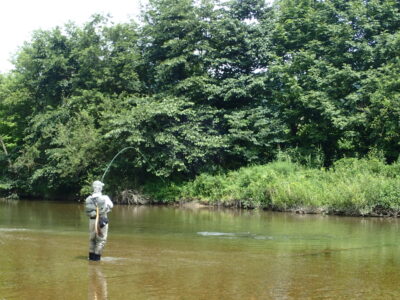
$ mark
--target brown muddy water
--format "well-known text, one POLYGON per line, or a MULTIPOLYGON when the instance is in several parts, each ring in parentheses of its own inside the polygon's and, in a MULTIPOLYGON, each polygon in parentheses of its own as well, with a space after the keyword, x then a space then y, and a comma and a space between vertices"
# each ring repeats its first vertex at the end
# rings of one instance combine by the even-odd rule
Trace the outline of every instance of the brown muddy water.
POLYGON ((80 204, 52 202, 0 201, 0 300, 21 299, 111 299, 115 300, 136 299, 394 299, 400 298, 400 228, 398 219, 336 217, 316 215, 299 215, 258 211, 204 209, 189 209, 165 207, 116 206, 110 216, 109 238, 102 262, 88 262, 86 258, 88 245, 88 221, 80 204))

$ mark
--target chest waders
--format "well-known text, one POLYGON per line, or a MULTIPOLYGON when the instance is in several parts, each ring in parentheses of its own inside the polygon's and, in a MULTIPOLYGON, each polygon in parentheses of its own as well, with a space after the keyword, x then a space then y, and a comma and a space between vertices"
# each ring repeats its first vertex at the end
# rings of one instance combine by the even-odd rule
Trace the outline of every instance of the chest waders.
POLYGON ((107 239, 108 229, 108 220, 104 224, 104 216, 100 214, 101 210, 103 212, 105 208, 100 208, 101 203, 98 202, 96 198, 92 203, 93 203, 95 207, 95 216, 89 220, 89 229, 90 233, 89 246, 89 260, 95 261, 99 261, 101 259, 101 255, 107 239))
POLYGON ((102 253, 107 240, 108 228, 108 221, 107 214, 112 210, 113 204, 110 199, 107 195, 102 195, 101 191, 104 185, 101 181, 95 180, 92 185, 93 189, 93 194, 86 198, 85 203, 85 210, 86 214, 89 218, 89 260, 100 261, 102 253))

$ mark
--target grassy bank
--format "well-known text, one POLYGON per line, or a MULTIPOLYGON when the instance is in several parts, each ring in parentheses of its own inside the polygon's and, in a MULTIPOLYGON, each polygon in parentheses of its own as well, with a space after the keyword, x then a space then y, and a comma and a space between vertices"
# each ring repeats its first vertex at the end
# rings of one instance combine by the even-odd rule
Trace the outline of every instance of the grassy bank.
POLYGON ((336 162, 332 168, 311 168, 286 160, 277 161, 266 165, 247 167, 221 175, 213 176, 205 174, 199 176, 193 181, 177 185, 167 185, 160 188, 146 187, 151 198, 164 202, 174 202, 196 200, 206 204, 268 209, 284 211, 297 211, 307 213, 319 213, 353 215, 384 215, 397 216, 400 212, 400 162, 389 165, 375 158, 367 159, 343 159, 336 162))

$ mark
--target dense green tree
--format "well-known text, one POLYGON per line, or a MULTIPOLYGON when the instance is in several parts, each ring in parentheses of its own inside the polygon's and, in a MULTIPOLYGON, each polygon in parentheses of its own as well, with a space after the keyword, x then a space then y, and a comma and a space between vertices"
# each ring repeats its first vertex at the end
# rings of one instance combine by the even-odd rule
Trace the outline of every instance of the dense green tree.
POLYGON ((143 54, 145 67, 143 77, 150 91, 158 93, 172 89, 186 79, 193 76, 198 76, 204 73, 199 57, 201 52, 202 28, 193 0, 174 1, 170 0, 151 0, 143 17, 144 24, 141 34, 141 47, 143 54))
POLYGON ((6 93, 4 103, 9 104, 5 110, 15 116, 16 127, 15 138, 20 141, 19 154, 14 165, 21 180, 20 187, 27 193, 40 195, 53 193, 60 194, 60 188, 75 192, 86 178, 103 163, 106 158, 101 145, 100 126, 102 115, 111 102, 123 101, 124 97, 141 92, 141 85, 136 72, 140 55, 137 49, 137 36, 135 23, 114 25, 110 24, 106 18, 95 15, 92 20, 81 28, 71 24, 48 31, 37 31, 32 38, 32 42, 25 44, 16 60, 16 70, 6 78, 12 81, 7 90, 3 87, 2 92, 6 93))
MULTIPOLYGON (((11 157, 10 159, 9 152, 11 147, 14 146, 12 132, 11 132, 14 125, 11 118, 6 115, 5 103, 4 103, 6 96, 6 92, 7 88, 5 87, 6 83, 5 84, 6 78, 0 74, 0 171, 1 169, 0 176, 5 177, 8 168, 12 167, 11 157)), ((0 180, 0 190, 6 187, 1 185, 3 180, 0 180)))
POLYGON ((31 111, 32 109, 23 104, 27 96, 26 90, 20 87, 22 86, 16 83, 19 81, 14 76, 6 76, 0 75, 0 196, 14 189, 16 177, 14 166, 14 161, 18 154, 18 149, 20 149, 23 144, 23 133, 27 122, 23 119, 27 111, 31 111))
POLYGON ((130 100, 133 104, 131 108, 119 112, 118 117, 113 113, 108 116, 104 125, 108 132, 105 137, 107 141, 120 144, 120 148, 129 146, 134 148, 133 154, 135 158, 131 165, 138 167, 144 166, 148 172, 158 176, 167 177, 173 175, 185 174, 192 175, 198 173, 201 168, 213 166, 213 162, 218 162, 218 154, 225 145, 224 137, 219 134, 214 128, 220 116, 216 110, 210 107, 197 107, 191 102, 178 98, 172 97, 168 98, 139 98, 130 100))
POLYGON ((362 87, 357 95, 359 102, 367 104, 364 108, 358 124, 360 134, 356 136, 359 147, 363 147, 367 149, 376 149, 382 151, 387 159, 391 162, 398 159, 400 148, 400 105, 400 81, 398 76, 400 69, 400 61, 398 56, 393 62, 378 69, 369 71, 367 78, 363 80, 362 87))
POLYGON ((264 26, 271 29, 269 36, 274 54, 274 58, 265 77, 274 84, 269 84, 275 101, 280 108, 281 116, 290 129, 289 145, 303 148, 322 147, 329 160, 345 155, 364 154, 374 145, 363 143, 363 148, 359 143, 363 137, 359 134, 365 131, 365 106, 370 105, 358 96, 365 78, 370 75, 371 70, 389 62, 396 56, 396 52, 384 46, 399 29, 399 5, 394 1, 339 1, 277 0, 273 16, 273 28, 269 22, 264 26))

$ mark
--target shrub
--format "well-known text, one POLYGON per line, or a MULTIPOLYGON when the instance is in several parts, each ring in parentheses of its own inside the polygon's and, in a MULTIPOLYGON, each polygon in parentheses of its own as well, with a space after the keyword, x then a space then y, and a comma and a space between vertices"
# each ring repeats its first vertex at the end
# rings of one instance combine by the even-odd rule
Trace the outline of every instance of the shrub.
POLYGON ((221 175, 212 176, 207 174, 202 174, 192 181, 182 184, 177 197, 179 199, 197 199, 212 204, 234 205, 249 208, 268 208, 280 210, 301 210, 307 212, 320 212, 351 215, 397 215, 400 211, 400 179, 396 172, 399 168, 398 162, 388 166, 381 160, 374 158, 361 159, 347 158, 336 162, 331 169, 305 167, 288 160, 280 160, 264 165, 247 167, 221 175))

